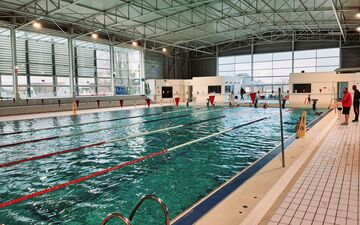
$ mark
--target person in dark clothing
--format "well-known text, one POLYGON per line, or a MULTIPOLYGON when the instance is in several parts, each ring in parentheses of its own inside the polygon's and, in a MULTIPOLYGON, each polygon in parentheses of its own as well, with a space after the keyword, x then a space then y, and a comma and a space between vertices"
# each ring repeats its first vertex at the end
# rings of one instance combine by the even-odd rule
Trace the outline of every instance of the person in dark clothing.
POLYGON ((355 119, 351 122, 358 122, 359 114, 359 104, 360 94, 359 90, 358 90, 356 85, 353 85, 352 88, 354 91, 353 102, 353 106, 355 115, 355 119))
POLYGON ((244 94, 247 92, 241 87, 240 93, 241 97, 241 100, 244 100, 244 94))

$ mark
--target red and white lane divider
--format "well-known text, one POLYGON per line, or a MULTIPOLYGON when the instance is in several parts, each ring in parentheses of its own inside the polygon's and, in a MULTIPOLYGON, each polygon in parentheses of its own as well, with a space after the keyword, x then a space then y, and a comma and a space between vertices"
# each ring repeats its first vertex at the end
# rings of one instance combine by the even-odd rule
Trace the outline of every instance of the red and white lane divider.
POLYGON ((187 126, 189 126, 214 120, 226 117, 224 116, 219 116, 221 117, 216 117, 208 119, 190 123, 178 125, 170 127, 152 131, 141 133, 136 135, 132 135, 121 138, 109 140, 82 146, 65 150, 60 151, 41 155, 32 157, 25 158, 18 160, 10 162, 0 164, 0 168, 8 167, 27 162, 32 161, 41 160, 39 159, 49 158, 53 156, 65 154, 75 152, 77 152, 87 148, 94 147, 98 146, 115 142, 117 142, 129 139, 148 135, 166 131, 175 129, 187 126))
POLYGON ((64 188, 70 185, 76 184, 102 175, 122 168, 128 166, 138 163, 175 150, 191 144, 199 142, 221 134, 238 129, 238 128, 253 124, 269 118, 270 117, 265 117, 260 119, 256 120, 243 124, 217 132, 212 134, 183 144, 164 150, 140 157, 136 159, 120 164, 116 166, 101 170, 83 177, 60 184, 52 187, 20 197, 6 202, 0 203, 0 208, 4 208, 39 196, 64 188))
POLYGON ((34 143, 44 141, 53 140, 57 139, 62 138, 77 136, 91 133, 95 133, 97 132, 106 130, 123 128, 137 125, 142 124, 156 122, 161 121, 178 118, 191 116, 194 115, 203 114, 213 112, 221 110, 219 109, 217 110, 209 110, 186 114, 170 117, 157 119, 144 121, 130 124, 126 125, 116 126, 105 128, 87 131, 69 134, 64 135, 60 135, 42 138, 29 140, 18 142, 0 145, 0 148, 14 147, 15 146, 30 143, 34 143))
MULTIPOLYGON (((157 113, 153 113, 140 115, 135 116, 123 117, 112 119, 96 121, 89 122, 83 123, 73 124, 61 126, 57 126, 44 128, 35 129, 31 130, 27 130, 12 132, 4 133, 0 133, 0 136, 12 135, 17 134, 21 134, 31 132, 41 131, 55 129, 73 127, 87 125, 99 123, 104 122, 108 122, 122 120, 137 118, 149 116, 153 116, 160 115, 177 112, 192 110, 190 109, 186 109, 182 110, 175 110, 157 113)), ((200 108, 195 108, 195 110, 203 108, 207 108, 205 107, 198 107, 200 108)))

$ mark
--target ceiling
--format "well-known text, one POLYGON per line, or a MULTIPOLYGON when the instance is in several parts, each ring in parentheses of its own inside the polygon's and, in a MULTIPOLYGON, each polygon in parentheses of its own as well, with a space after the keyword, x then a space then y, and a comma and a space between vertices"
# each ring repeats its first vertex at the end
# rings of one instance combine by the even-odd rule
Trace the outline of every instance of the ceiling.
POLYGON ((238 41, 255 42, 270 42, 286 39, 327 39, 338 41, 359 40, 359 35, 356 29, 360 24, 360 19, 355 16, 360 10, 360 0, 130 0, 1 0, 0 5, 0 20, 11 22, 19 27, 25 28, 35 19, 47 22, 60 30, 73 33, 73 37, 78 38, 87 36, 92 32, 96 32, 113 41, 146 40, 149 46, 159 49, 167 46, 171 46, 188 51, 211 52, 211 48, 238 41))

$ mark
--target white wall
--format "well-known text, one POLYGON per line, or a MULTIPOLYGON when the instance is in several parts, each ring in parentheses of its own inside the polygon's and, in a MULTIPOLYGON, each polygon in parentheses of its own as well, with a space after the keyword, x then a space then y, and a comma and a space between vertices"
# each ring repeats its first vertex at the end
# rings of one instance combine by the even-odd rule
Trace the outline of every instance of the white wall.
POLYGON ((333 98, 337 98, 337 82, 348 82, 348 87, 350 92, 352 92, 351 86, 355 84, 359 87, 360 81, 360 73, 337 74, 334 72, 316 72, 312 73, 298 73, 290 74, 290 102, 291 106, 304 106, 304 101, 306 97, 310 94, 312 99, 318 99, 318 107, 329 107, 330 102, 333 98), (311 83, 311 93, 294 93, 293 88, 293 84, 300 84, 303 83, 311 83), (320 89, 322 90, 320 93, 320 89))
POLYGON ((206 103, 210 95, 214 95, 215 97, 215 102, 219 102, 222 103, 224 102, 225 82, 224 84, 225 78, 223 77, 217 77, 211 76, 213 77, 194 77, 192 81, 193 87, 193 98, 196 98, 195 102, 198 103, 206 103), (220 84, 221 88, 221 94, 217 94, 215 93, 209 94, 208 91, 208 86, 215 86, 220 84))

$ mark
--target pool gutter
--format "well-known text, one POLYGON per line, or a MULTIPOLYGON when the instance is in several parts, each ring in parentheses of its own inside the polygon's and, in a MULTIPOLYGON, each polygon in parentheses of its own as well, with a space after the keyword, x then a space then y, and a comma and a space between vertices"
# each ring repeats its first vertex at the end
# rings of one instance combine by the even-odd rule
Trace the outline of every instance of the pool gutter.
MULTIPOLYGON (((260 158, 231 178, 226 182, 216 189, 179 215, 172 220, 170 224, 177 225, 187 225, 196 223, 196 222, 237 189, 256 173, 260 170, 277 156, 281 153, 281 144, 280 144, 260 158)), ((328 110, 321 115, 317 118, 310 122, 307 126, 310 129, 323 118, 332 110, 328 110)), ((285 140, 284 144, 286 148, 296 141, 296 134, 293 134, 285 140)))

